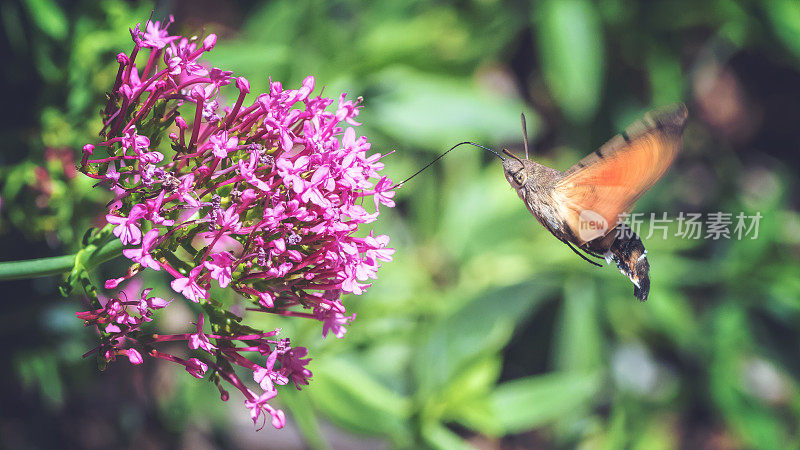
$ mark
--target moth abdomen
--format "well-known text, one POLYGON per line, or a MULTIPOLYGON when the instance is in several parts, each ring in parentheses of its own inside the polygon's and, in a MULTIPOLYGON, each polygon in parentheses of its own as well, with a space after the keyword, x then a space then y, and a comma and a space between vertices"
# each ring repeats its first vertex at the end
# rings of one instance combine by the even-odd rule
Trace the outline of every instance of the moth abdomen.
POLYGON ((621 273, 629 277, 634 286, 634 296, 641 301, 646 301, 648 297, 650 288, 649 270, 650 268, 647 258, 647 252, 639 236, 625 224, 620 224, 611 232, 616 233, 616 237, 604 255, 609 263, 612 259, 616 264, 621 273))

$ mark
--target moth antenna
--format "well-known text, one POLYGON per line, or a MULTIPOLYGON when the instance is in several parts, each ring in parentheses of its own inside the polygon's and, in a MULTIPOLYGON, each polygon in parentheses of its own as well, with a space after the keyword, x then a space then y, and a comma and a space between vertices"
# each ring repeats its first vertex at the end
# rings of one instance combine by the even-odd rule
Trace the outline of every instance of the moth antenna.
POLYGON ((522 114, 521 112, 521 121, 523 136, 523 141, 525 153, 525 158, 529 160, 528 140, 528 136, 526 124, 526 119, 523 112, 522 114))
POLYGON ((517 156, 511 152, 507 149, 503 149, 503 153, 504 153, 516 160, 522 164, 523 163, 521 159, 517 156))
POLYGON ((410 180, 425 170, 447 154, 458 147, 465 144, 472 145, 476 147, 481 148, 493 154, 502 160, 505 161, 503 157, 495 151, 481 145, 469 141, 465 141, 455 145, 445 152, 438 156, 429 163, 409 177, 403 181, 392 186, 390 190, 394 190, 394 189, 403 185, 410 180))

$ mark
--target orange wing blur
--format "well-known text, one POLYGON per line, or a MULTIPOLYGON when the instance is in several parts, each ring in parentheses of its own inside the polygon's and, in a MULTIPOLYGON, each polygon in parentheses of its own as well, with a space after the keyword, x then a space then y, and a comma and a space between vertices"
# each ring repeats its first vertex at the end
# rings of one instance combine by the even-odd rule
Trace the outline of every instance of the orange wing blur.
POLYGON ((607 231, 613 229, 618 222, 619 215, 630 211, 635 201, 664 174, 674 159, 682 144, 682 135, 688 112, 684 104, 677 104, 649 112, 641 119, 613 138, 597 150, 580 161, 566 172, 553 190, 553 198, 562 216, 582 245, 586 242, 579 234, 580 214, 587 210, 595 212, 604 218, 609 226, 607 231))

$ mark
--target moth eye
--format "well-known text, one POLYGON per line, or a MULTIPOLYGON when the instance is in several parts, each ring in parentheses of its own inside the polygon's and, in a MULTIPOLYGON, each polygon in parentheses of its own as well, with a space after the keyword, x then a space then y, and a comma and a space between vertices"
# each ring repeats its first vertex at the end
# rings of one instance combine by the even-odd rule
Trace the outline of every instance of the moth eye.
POLYGON ((514 180, 516 184, 521 185, 525 183, 526 179, 526 174, 521 171, 520 171, 514 174, 514 180))

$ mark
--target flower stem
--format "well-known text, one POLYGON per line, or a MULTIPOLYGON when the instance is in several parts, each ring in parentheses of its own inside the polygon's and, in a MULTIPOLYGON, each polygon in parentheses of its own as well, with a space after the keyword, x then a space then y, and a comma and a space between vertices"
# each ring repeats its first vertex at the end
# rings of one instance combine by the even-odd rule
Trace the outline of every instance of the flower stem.
MULTIPOLYGON (((72 269, 75 263, 76 254, 19 261, 0 262, 0 280, 10 280, 35 278, 55 275, 66 272, 72 269)), ((118 256, 122 255, 123 245, 118 239, 114 239, 95 252, 92 256, 91 260, 86 264, 88 270, 105 262, 118 256)))

